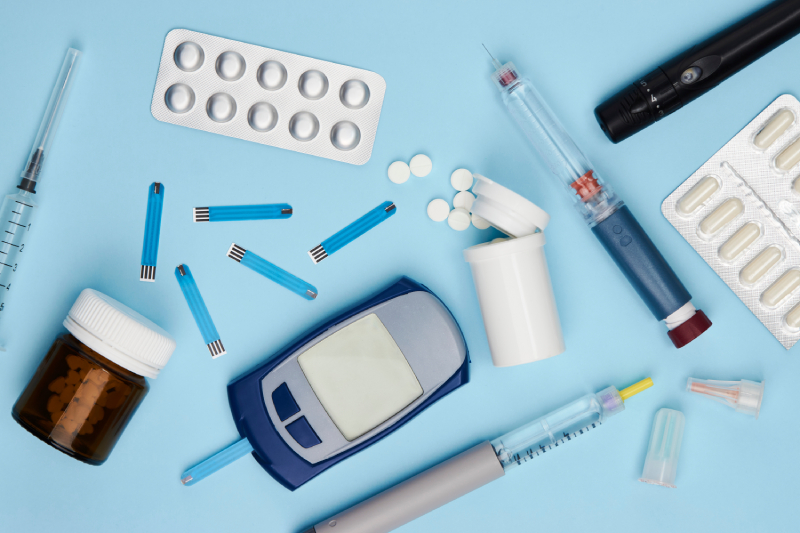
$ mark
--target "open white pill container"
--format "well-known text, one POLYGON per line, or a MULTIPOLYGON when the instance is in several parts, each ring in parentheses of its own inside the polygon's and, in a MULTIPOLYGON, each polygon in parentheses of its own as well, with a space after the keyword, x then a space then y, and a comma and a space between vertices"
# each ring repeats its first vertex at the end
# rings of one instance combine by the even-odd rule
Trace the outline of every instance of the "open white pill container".
POLYGON ((476 173, 476 182, 473 188, 476 199, 472 207, 472 212, 488 221, 493 226, 509 236, 507 240, 476 245, 463 251, 465 259, 470 265, 494 365, 500 367, 511 366, 545 359, 563 353, 565 346, 544 251, 545 237, 543 231, 549 221, 549 215, 537 206, 516 193, 476 173))
POLYGON ((787 350, 800 340, 800 102, 792 95, 781 95, 664 200, 662 207, 663 214, 681 234, 781 343, 787 350))

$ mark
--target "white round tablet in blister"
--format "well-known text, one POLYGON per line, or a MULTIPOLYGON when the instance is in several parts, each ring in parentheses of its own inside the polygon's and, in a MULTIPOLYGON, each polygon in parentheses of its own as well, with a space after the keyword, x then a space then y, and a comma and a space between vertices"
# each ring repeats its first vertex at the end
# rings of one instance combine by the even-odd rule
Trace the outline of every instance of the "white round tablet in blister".
POLYGON ((280 89, 285 85, 287 78, 287 71, 283 64, 277 61, 270 60, 261 64, 257 72, 257 79, 259 84, 266 90, 275 91, 280 89))
POLYGON ((441 222, 448 218, 450 211, 450 206, 444 199, 435 199, 430 202, 427 207, 427 214, 434 222, 441 222))
POLYGON ((216 71, 220 78, 226 81, 238 81, 244 74, 246 69, 245 60, 239 53, 232 51, 227 51, 219 55, 216 62, 216 71))
POLYGON ((410 175, 410 171, 409 167, 405 162, 401 161, 396 161, 391 164, 388 169, 388 176, 391 182, 398 184, 401 184, 407 181, 410 175))
POLYGON ((267 132, 272 130, 276 125, 278 118, 278 113, 274 106, 266 102, 258 102, 251 107, 248 113, 248 124, 255 130, 261 132, 267 132))
POLYGON ((451 175, 451 184, 456 190, 461 191, 466 191, 472 187, 473 181, 473 174, 469 170, 461 168, 454 171, 451 175))
POLYGON ((186 72, 193 72, 199 69, 202 65, 204 61, 204 53, 202 48, 197 44, 190 41, 186 41, 178 46, 175 51, 173 56, 176 66, 180 69, 186 72))
POLYGON ((352 122, 348 121, 340 121, 332 127, 330 136, 332 144, 338 149, 345 151, 352 150, 359 144, 361 136, 359 128, 352 122))
POLYGON ((467 229, 471 223, 470 215, 464 208, 455 208, 448 214, 448 225, 453 229, 457 231, 462 231, 467 229))
POLYGON ((319 122, 315 115, 309 112, 302 111, 295 114, 291 119, 289 123, 289 130, 291 135, 298 141, 306 142, 315 138, 319 131, 319 122))
POLYGON ((195 100, 195 96, 193 90, 187 85, 181 83, 177 83, 168 88, 165 94, 165 104, 173 113, 180 114, 187 112, 193 107, 195 100))
POLYGON ((322 98, 328 92, 328 79, 322 72, 315 70, 310 70, 303 73, 300 77, 298 83, 298 88, 302 96, 310 100, 317 100, 322 98))
POLYGON ((432 162, 430 158, 426 155, 422 154, 418 154, 412 158, 409 164, 410 169, 413 174, 418 177, 425 177, 431 172, 432 168, 432 162))
POLYGON ((349 80, 344 83, 341 88, 339 94, 342 104, 351 109, 359 109, 364 107, 369 101, 370 93, 368 86, 362 80, 349 80))
POLYGON ((209 98, 207 102, 206 108, 208 116, 216 122, 223 123, 230 121, 235 116, 237 107, 236 103, 232 97, 225 93, 216 93, 209 98))
POLYGON ((473 203, 475 202, 475 196, 468 191, 459 191, 455 196, 453 202, 453 206, 462 208, 468 211, 471 211, 473 203))

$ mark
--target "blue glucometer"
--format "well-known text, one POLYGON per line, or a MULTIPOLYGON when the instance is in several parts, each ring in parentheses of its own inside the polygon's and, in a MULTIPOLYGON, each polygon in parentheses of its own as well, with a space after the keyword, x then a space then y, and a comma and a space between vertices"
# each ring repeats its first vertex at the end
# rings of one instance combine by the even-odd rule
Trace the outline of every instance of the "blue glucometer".
POLYGON ((383 292, 345 312, 298 339, 263 365, 228 385, 229 401, 238 432, 249 444, 257 461, 282 485, 293 490, 332 466, 390 434, 437 400, 468 381, 467 349, 460 329, 448 309, 430 290, 408 278, 402 278, 383 292))

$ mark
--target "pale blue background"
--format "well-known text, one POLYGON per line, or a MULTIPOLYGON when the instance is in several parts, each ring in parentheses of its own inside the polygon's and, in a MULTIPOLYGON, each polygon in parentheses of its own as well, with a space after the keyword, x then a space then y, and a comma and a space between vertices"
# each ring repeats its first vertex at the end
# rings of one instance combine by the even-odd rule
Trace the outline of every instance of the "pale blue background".
POLYGON ((621 388, 650 374, 657 383, 599 431, 403 528, 402 532, 591 530, 601 532, 637 527, 647 531, 786 531, 797 527, 797 349, 787 353, 662 216, 659 205, 667 195, 779 94, 800 94, 799 39, 786 44, 685 109, 617 146, 609 143, 591 112, 605 97, 669 57, 764 4, 753 0, 449 2, 221 2, 7 2, 0 7, 0 190, 13 190, 67 46, 83 49, 83 61, 37 197, 42 207, 0 327, 9 349, 0 360, 0 531, 240 531, 294 533, 484 439, 492 438, 585 393, 613 384, 621 388), (379 290, 404 273, 431 287, 450 307, 464 331, 472 356, 471 381, 384 441, 327 472, 292 494, 276 483, 249 456, 191 489, 178 483, 183 469, 236 439, 224 386, 312 325, 379 290), (358 167, 157 122, 149 110, 164 37, 172 28, 186 28, 372 70, 386 78, 387 93, 371 161, 358 167), (179 346, 105 466, 92 468, 50 449, 16 425, 7 413, 56 335, 73 300, 86 286, 98 289, 142 312, 174 335, 179 346), (508 369, 493 368, 463 247, 490 239, 493 232, 455 232, 425 216, 427 201, 453 195, 448 175, 459 166, 483 173, 533 200, 552 215, 546 248, 567 346, 566 353, 546 361, 508 369), (502 61, 511 60, 532 79, 598 170, 612 182, 715 325, 711 331, 678 352, 590 233, 507 116, 489 76, 492 70, 482 42, 502 61), (683 410, 687 420, 676 491, 638 483, 654 412, 664 406, 683 410), (759 421, 682 391, 687 376, 768 381, 759 421), (317 267, 304 251, 387 198, 398 203, 398 215, 317 267), (318 286, 321 297, 309 303, 235 264, 224 253, 234 239, 318 286), (229 354, 211 361, 171 271, 180 261, 191 265, 229 354), (191 206, 254 202, 291 202, 296 213, 288 222, 192 224, 191 206), (167 186, 156 284, 138 282, 147 185, 158 179, 167 186), (386 166, 421 152, 433 158, 434 172, 398 187, 386 179, 386 166))

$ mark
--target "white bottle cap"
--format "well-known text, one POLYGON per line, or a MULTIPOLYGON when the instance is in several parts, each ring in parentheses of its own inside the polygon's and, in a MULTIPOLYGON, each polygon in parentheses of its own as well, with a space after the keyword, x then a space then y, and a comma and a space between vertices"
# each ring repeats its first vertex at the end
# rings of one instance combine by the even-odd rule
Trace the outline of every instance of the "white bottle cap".
POLYGON ((69 332, 85 345, 115 363, 141 376, 155 378, 168 361, 176 346, 175 340, 164 330, 143 316, 113 299, 95 290, 85 289, 81 293, 69 312, 63 324, 69 332))
POLYGON ((513 237, 520 237, 532 234, 538 230, 544 230, 550 219, 549 214, 522 196, 506 188, 479 174, 473 174, 476 182, 472 189, 476 199, 472 206, 472 213, 476 214, 489 222, 497 229, 513 237))

